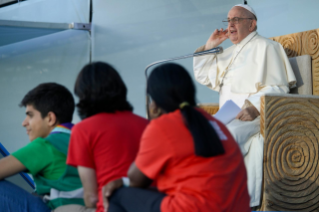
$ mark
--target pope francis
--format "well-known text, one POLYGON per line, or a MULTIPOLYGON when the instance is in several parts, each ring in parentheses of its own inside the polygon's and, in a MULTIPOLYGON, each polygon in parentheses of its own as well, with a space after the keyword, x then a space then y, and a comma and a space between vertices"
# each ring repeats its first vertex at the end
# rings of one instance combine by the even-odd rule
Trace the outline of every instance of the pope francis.
POLYGON ((288 93, 290 89, 295 86, 296 80, 288 59, 282 46, 276 42, 261 36, 256 32, 257 28, 257 16, 254 10, 248 5, 239 4, 234 6, 228 13, 228 18, 223 21, 228 25, 227 29, 216 29, 211 35, 205 45, 197 49, 196 52, 207 50, 216 47, 229 38, 234 45, 228 48, 221 54, 195 57, 193 62, 195 79, 200 83, 220 93, 219 105, 220 109, 227 100, 231 100, 237 104, 242 109, 235 120, 226 125, 238 143, 243 154, 246 166, 248 178, 248 188, 251 199, 250 206, 254 207, 260 204, 262 184, 263 146, 263 138, 260 134, 260 97, 267 93, 288 93))

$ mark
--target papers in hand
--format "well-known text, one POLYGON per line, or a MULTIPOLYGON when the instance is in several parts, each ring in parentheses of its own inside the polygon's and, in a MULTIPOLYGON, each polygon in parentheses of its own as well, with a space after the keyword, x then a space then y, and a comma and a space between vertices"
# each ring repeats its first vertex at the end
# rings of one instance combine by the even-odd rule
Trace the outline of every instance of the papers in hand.
POLYGON ((241 107, 240 109, 232 100, 229 100, 225 102, 225 103, 214 116, 214 118, 215 118, 222 122, 222 123, 226 125, 227 124, 231 121, 236 118, 237 114, 241 111, 241 107))

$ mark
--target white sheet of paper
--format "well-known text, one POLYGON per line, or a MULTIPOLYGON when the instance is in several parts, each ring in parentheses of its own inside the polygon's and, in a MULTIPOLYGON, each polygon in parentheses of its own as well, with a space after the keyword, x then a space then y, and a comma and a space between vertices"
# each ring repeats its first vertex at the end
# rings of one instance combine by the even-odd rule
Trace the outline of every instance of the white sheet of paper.
POLYGON ((220 121, 224 124, 226 125, 227 124, 231 121, 236 118, 237 114, 241 111, 241 108, 236 105, 232 100, 227 100, 229 101, 226 101, 222 108, 220 108, 218 112, 214 115, 214 118, 218 119, 220 121))

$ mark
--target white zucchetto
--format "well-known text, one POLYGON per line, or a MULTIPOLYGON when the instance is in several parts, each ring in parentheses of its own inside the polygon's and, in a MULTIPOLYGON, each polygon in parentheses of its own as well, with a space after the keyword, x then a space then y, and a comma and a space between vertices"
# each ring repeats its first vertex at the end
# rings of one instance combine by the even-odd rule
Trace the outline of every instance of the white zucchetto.
POLYGON ((232 7, 241 7, 247 10, 253 14, 256 18, 257 21, 257 16, 255 10, 254 12, 253 8, 248 5, 242 4, 238 4, 232 7))

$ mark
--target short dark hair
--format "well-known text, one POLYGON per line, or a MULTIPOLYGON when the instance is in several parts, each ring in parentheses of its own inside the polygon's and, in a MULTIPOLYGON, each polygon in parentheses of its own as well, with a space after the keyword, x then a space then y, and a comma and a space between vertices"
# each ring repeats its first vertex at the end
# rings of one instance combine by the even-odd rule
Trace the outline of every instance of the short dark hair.
POLYGON ((169 113, 179 109, 182 103, 187 102, 187 106, 182 107, 181 112, 186 126, 192 135, 194 142, 196 156, 210 157, 224 153, 224 149, 216 132, 209 122, 198 109, 195 108, 196 106, 195 96, 196 92, 194 84, 188 72, 181 66, 177 64, 170 63, 162 65, 155 68, 150 75, 147 82, 147 92, 159 107, 169 113))
POLYGON ((74 99, 70 91, 65 87, 59 84, 55 83, 42 83, 27 93, 22 100, 19 106, 22 107, 22 106, 26 107, 27 105, 31 105, 37 110, 41 113, 42 118, 46 117, 49 112, 53 112, 56 116, 58 123, 64 123, 71 122, 75 108, 75 104, 74 99))
POLYGON ((127 89, 122 79, 116 70, 110 65, 106 63, 102 62, 95 62, 87 65, 83 67, 77 78, 74 89, 75 94, 79 97, 79 103, 76 105, 78 109, 79 116, 83 119, 102 112, 110 113, 114 113, 116 111, 131 111, 134 109, 127 100, 127 89))

